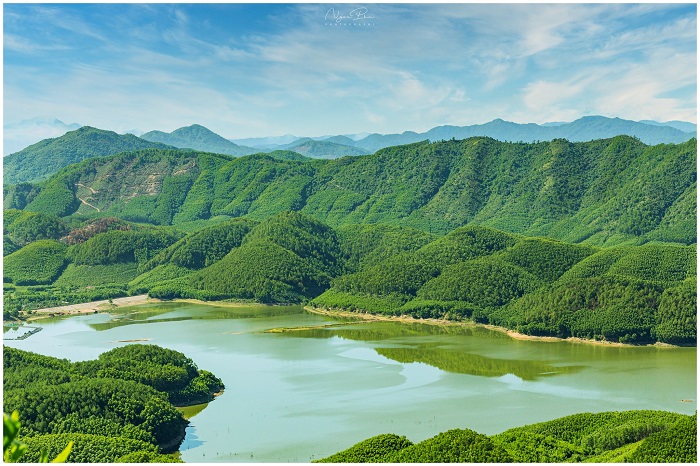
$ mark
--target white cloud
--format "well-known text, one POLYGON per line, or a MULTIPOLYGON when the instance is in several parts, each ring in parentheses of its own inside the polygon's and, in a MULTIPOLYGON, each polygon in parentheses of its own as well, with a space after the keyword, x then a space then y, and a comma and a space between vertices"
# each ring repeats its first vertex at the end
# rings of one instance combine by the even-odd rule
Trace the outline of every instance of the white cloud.
MULTIPOLYGON (((498 117, 522 122, 572 119, 593 112, 636 119, 646 118, 694 120, 696 70, 695 15, 663 16, 679 8, 655 5, 555 4, 371 5, 377 24, 364 28, 336 28, 324 26, 325 6, 305 4, 283 7, 286 15, 266 18, 265 26, 239 34, 208 23, 190 7, 159 5, 136 5, 110 22, 94 23, 75 12, 58 18, 61 6, 30 9, 36 16, 31 21, 56 17, 57 26, 49 26, 35 37, 22 31, 20 18, 11 7, 6 15, 5 46, 14 56, 46 53, 49 48, 68 47, 66 28, 88 38, 94 48, 78 57, 67 55, 58 68, 43 68, 41 59, 23 63, 5 62, 5 117, 15 121, 33 116, 27 112, 46 113, 107 128, 171 129, 197 122, 242 137, 288 133, 396 132, 427 129, 438 124, 478 124, 498 117)), ((61 57, 61 49, 48 58, 61 57)))
POLYGON ((39 51, 49 51, 56 52, 69 49, 69 47, 58 44, 42 44, 36 43, 24 37, 9 33, 5 33, 3 39, 3 46, 5 50, 9 50, 20 53, 32 54, 39 51))
POLYGON ((558 108, 566 101, 578 96, 582 93, 584 87, 579 83, 566 83, 542 81, 538 81, 528 85, 524 91, 523 101, 529 110, 537 114, 542 114, 547 111, 551 111, 558 108))

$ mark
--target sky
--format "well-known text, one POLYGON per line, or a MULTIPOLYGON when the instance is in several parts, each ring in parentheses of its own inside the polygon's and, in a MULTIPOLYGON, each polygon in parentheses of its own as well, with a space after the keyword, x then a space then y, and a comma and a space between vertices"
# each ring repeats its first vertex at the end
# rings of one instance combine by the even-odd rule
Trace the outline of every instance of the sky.
POLYGON ((282 135, 313 136, 362 133, 424 132, 435 126, 482 124, 497 118, 520 123, 570 121, 590 114, 636 120, 681 120, 697 123, 697 8, 695 4, 331 4, 42 4, 3 4, 3 122, 7 141, 9 125, 42 115, 119 132, 135 129, 171 131, 196 122, 230 139, 282 135))

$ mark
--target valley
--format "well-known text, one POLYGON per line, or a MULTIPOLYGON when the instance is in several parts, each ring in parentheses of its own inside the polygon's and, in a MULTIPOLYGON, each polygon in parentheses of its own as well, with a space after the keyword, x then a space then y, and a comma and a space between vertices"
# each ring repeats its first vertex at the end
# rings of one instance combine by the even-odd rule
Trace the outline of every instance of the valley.
POLYGON ((3 4, 3 460, 7 463, 461 463, 697 463, 697 292, 697 5, 693 3, 278 3, 7 3, 3 4))
MULTIPOLYGON (((665 460, 687 461, 696 404, 697 287, 695 138, 683 143, 649 146, 628 135, 588 142, 509 143, 483 137, 387 147, 372 154, 320 159, 285 150, 237 156, 188 149, 147 148, 87 159, 64 167, 41 182, 4 184, 3 314, 20 328, 6 328, 5 346, 80 362, 112 349, 141 345, 178 351, 212 369, 221 379, 206 390, 203 382, 192 402, 202 402, 224 384, 227 390, 215 399, 216 410, 198 405, 180 425, 185 431, 172 441, 148 442, 140 418, 125 418, 134 434, 117 448, 113 425, 95 418, 92 434, 67 425, 64 433, 42 424, 28 460, 42 444, 55 456, 76 433, 75 459, 111 462, 123 457, 140 461, 309 462, 326 458, 330 461, 522 461, 647 460, 663 450, 665 460), (597 430, 557 437, 547 431, 588 411, 597 430), (672 453, 658 447, 669 434, 683 443, 672 453), (30 319, 27 338, 8 339, 30 319), (549 446, 550 456, 537 454, 541 442, 549 446), (97 446, 109 456, 91 456, 97 446), (180 449, 172 455, 166 443, 180 449)), ((57 379, 59 384, 104 384, 77 370, 71 380, 57 379)), ((9 380, 10 402, 35 419, 9 380)), ((5 368, 15 369, 6 348, 5 368)))

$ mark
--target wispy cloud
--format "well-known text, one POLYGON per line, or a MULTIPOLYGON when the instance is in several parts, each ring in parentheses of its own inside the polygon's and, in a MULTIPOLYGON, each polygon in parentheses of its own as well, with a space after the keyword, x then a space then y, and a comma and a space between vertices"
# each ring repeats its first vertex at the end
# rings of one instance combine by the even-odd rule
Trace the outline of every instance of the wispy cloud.
POLYGON ((696 47, 696 8, 692 5, 638 4, 369 4, 372 26, 329 27, 323 19, 329 5, 190 5, 186 4, 76 5, 9 5, 5 5, 5 121, 18 121, 41 113, 110 129, 170 129, 197 122, 232 138, 276 134, 320 134, 425 130, 438 124, 474 125, 498 117, 522 122, 573 119, 591 112, 628 118, 681 119, 695 121, 696 47))

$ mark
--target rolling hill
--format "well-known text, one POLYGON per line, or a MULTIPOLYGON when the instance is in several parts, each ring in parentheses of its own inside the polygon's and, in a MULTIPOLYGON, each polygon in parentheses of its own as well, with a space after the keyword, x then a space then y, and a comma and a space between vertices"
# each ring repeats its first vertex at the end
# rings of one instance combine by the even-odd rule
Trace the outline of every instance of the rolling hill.
POLYGON ((327 140, 316 140, 309 138, 303 138, 282 146, 278 147, 283 150, 290 150, 312 158, 316 158, 333 159, 345 156, 367 155, 370 151, 348 145, 327 140))
POLYGON ((306 162, 279 160, 261 153, 238 158, 187 151, 148 150, 89 160, 66 168, 40 185, 5 186, 4 207, 22 209, 61 216, 77 213, 93 216, 110 216, 162 225, 176 225, 213 218, 248 216, 261 221, 284 210, 302 211, 334 227, 347 224, 382 223, 406 226, 443 234, 465 224, 479 224, 514 233, 555 238, 569 242, 608 245, 655 240, 695 244, 696 140, 676 145, 649 146, 625 136, 579 144, 561 140, 531 144, 499 142, 488 138, 472 138, 460 141, 424 142, 384 149, 372 155, 306 162))
POLYGON ((3 175, 3 184, 12 184, 43 180, 64 167, 88 158, 112 155, 120 152, 151 148, 168 148, 166 144, 146 141, 130 134, 124 135, 87 126, 83 126, 60 137, 43 140, 4 158, 3 175))
POLYGON ((283 211, 260 222, 245 218, 234 219, 185 234, 172 227, 135 226, 129 230, 115 229, 98 233, 75 245, 52 239, 39 239, 6 256, 4 274, 6 286, 5 307, 7 312, 48 299, 72 299, 98 294, 109 297, 146 293, 160 299, 189 298, 208 300, 235 299, 271 303, 308 303, 315 307, 384 314, 488 323, 532 335, 582 338, 645 344, 659 342, 687 345, 696 344, 696 247, 654 242, 638 246, 595 247, 509 233, 487 227, 467 225, 440 237, 409 228, 383 225, 365 225, 335 229, 301 212, 283 211), (45 285, 36 291, 16 291, 14 286, 45 285))
POLYGON ((160 131, 151 131, 143 134, 139 137, 148 141, 157 142, 180 148, 194 149, 195 150, 237 156, 247 155, 258 152, 257 150, 252 148, 238 145, 228 140, 206 128, 200 125, 195 124, 190 126, 180 128, 168 133, 160 131))

